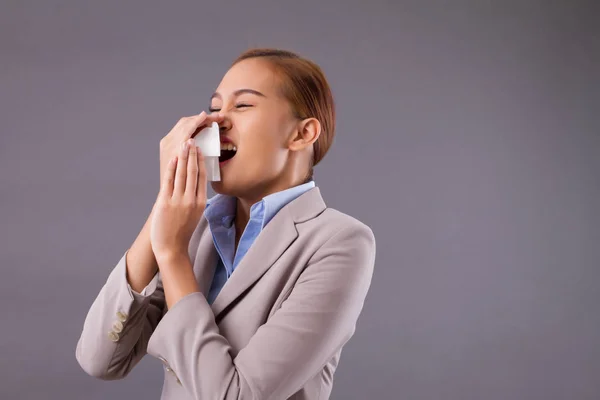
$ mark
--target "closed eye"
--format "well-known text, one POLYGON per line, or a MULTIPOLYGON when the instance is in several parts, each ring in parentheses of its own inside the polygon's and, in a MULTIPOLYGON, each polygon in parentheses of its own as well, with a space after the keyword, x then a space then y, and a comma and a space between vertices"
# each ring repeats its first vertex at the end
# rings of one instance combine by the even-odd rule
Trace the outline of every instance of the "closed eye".
MULTIPOLYGON (((236 104, 235 107, 239 109, 241 108, 252 107, 252 105, 248 104, 236 104)), ((219 112, 220 110, 221 109, 213 108, 209 108, 209 112, 219 112)))

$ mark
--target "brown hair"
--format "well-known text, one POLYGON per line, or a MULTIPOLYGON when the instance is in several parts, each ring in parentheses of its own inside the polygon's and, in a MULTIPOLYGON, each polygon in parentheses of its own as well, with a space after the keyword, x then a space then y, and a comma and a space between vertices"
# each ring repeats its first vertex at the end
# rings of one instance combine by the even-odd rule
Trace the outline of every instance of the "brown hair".
POLYGON ((335 107, 332 92, 323 72, 317 64, 290 51, 270 48, 254 48, 244 52, 231 64, 234 65, 243 60, 251 58, 262 58, 269 62, 275 69, 282 79, 282 93, 284 98, 288 100, 296 117, 301 119, 310 118, 315 118, 321 123, 321 132, 319 137, 313 144, 313 157, 305 183, 313 179, 313 166, 317 165, 324 157, 333 142, 335 131, 335 107))

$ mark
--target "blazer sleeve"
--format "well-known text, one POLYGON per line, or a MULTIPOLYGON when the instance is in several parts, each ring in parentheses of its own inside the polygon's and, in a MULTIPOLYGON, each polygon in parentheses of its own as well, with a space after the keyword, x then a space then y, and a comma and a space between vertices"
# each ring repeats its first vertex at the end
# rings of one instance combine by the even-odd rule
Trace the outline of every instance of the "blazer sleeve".
POLYGON ((167 360, 186 391, 195 399, 285 399, 301 389, 307 381, 318 373, 335 354, 352 336, 371 282, 375 258, 375 239, 370 228, 363 224, 354 224, 330 237, 313 255, 287 298, 267 322, 258 329, 247 345, 232 359, 228 340, 220 334, 209 305, 202 293, 192 293, 179 300, 163 317, 150 339, 148 353, 158 358, 167 360))
POLYGON ((146 353, 147 343, 153 331, 162 317, 166 304, 159 272, 155 275, 145 290, 145 295, 132 291, 126 277, 126 260, 127 250, 112 271, 90 308, 86 317, 81 334, 76 347, 76 359, 85 372, 91 376, 106 380, 122 379, 127 375, 146 353))

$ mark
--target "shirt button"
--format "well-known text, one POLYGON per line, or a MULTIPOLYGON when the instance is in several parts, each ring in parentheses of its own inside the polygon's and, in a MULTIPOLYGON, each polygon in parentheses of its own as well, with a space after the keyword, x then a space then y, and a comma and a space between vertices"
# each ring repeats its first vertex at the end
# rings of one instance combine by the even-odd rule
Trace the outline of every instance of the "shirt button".
POLYGON ((113 331, 117 333, 118 333, 122 332, 123 328, 123 323, 120 321, 116 321, 113 326, 113 331))
POLYGON ((111 330, 108 334, 109 339, 114 342, 117 342, 119 340, 119 336, 116 332, 112 331, 111 330))
POLYGON ((161 356, 158 357, 158 358, 164 365, 168 367, 169 365, 166 359, 161 356))
POLYGON ((127 319, 127 314, 123 312, 119 311, 116 314, 117 317, 120 322, 125 322, 127 319))

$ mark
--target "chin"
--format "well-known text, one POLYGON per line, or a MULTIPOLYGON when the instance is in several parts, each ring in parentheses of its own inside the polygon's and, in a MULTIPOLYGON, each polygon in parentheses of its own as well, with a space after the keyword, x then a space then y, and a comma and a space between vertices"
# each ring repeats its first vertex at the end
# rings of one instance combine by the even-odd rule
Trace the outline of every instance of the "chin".
MULTIPOLYGON (((258 187, 262 186, 254 184, 243 184, 240 182, 231 182, 231 178, 230 180, 212 181, 211 180, 210 184, 214 192, 218 194, 236 197, 240 198, 244 198, 253 195, 258 187)), ((221 175, 222 180, 224 175, 221 175)))
POLYGON ((237 196, 237 191, 233 188, 230 187, 221 180, 222 181, 211 181, 210 183, 211 187, 215 193, 225 195, 233 196, 237 196))
POLYGON ((211 187, 215 193, 222 194, 228 194, 225 185, 224 185, 222 180, 220 181, 211 181, 210 183, 211 187))

